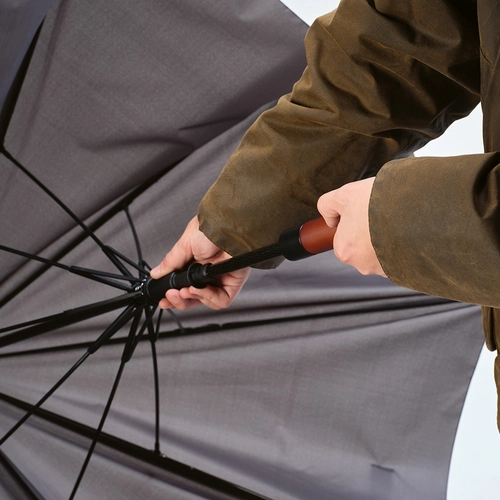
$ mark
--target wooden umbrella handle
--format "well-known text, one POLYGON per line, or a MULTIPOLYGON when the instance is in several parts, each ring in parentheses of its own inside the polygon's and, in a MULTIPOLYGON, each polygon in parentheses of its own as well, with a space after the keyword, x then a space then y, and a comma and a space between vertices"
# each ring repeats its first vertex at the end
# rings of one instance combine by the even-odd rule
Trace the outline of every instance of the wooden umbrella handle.
POLYGON ((336 232, 336 228, 330 228, 326 223, 322 217, 318 217, 303 224, 299 231, 301 245, 308 253, 313 255, 325 252, 333 249, 333 239, 336 232))
POLYGON ((279 240, 279 246, 284 257, 288 260, 298 260, 320 253, 328 251, 333 249, 333 238, 337 228, 331 229, 326 223, 322 217, 308 221, 299 227, 287 230, 282 233, 279 240))

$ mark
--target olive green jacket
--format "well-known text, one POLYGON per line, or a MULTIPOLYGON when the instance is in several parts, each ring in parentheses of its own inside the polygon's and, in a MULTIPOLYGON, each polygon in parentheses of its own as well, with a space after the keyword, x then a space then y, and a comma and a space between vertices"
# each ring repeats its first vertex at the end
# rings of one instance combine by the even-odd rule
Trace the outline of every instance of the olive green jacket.
POLYGON ((348 182, 377 174, 370 203, 370 228, 373 245, 386 274, 399 285, 434 295, 482 305, 487 346, 494 351, 500 334, 500 304, 500 82, 499 55, 500 33, 500 0, 343 0, 336 11, 315 21, 305 38, 308 66, 290 95, 282 97, 276 106, 262 115, 252 126, 216 182, 203 199, 199 209, 201 228, 210 239, 233 255, 275 242, 282 231, 318 216, 315 205, 319 196, 348 182), (412 152, 439 135, 455 120, 467 115, 480 101, 483 107, 485 154, 439 158, 408 158, 412 152))

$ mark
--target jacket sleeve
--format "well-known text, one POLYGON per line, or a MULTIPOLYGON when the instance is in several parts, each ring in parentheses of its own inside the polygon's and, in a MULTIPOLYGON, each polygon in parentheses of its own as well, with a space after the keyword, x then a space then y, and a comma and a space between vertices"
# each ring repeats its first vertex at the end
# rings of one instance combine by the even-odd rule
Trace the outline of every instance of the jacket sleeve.
POLYGON ((386 274, 397 284, 423 292, 456 300, 493 307, 500 308, 500 237, 498 223, 499 219, 500 157, 499 153, 489 153, 445 158, 417 158, 391 162, 384 166, 377 176, 370 201, 370 227, 372 242, 386 274))
MULTIPOLYGON (((309 30, 305 42, 308 66, 290 94, 281 98, 276 106, 262 115, 248 131, 216 182, 201 201, 198 214, 202 231, 219 246, 234 255, 275 242, 282 231, 318 216, 316 203, 319 196, 348 182, 374 175, 388 161, 406 156, 443 132, 452 121, 468 114, 478 102, 478 38, 474 10, 467 1, 415 0, 411 2, 397 2, 390 0, 343 0, 336 11, 317 20, 309 30)), ((393 202, 382 194, 381 211, 393 202)))

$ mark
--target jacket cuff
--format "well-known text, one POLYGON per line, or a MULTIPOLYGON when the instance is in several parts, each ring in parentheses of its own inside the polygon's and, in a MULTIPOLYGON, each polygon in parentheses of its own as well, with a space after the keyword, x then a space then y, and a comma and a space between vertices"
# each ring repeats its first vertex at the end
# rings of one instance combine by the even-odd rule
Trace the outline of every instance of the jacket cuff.
POLYGON ((500 216, 498 199, 499 157, 496 153, 439 158, 412 158, 391 161, 384 166, 377 175, 372 192, 369 209, 371 240, 382 267, 389 278, 398 285, 433 295, 461 301, 495 307, 500 307, 500 235, 497 221, 500 216))

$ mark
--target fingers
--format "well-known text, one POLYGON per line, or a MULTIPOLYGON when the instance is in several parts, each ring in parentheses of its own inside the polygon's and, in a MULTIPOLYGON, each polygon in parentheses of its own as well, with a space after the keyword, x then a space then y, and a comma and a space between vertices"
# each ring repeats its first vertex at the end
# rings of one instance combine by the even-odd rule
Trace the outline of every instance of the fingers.
POLYGON ((319 198, 317 205, 318 210, 328 226, 334 228, 338 226, 340 219, 340 214, 342 210, 341 201, 342 197, 342 193, 340 193, 340 200, 338 190, 330 191, 331 192, 326 193, 319 198))
POLYGON ((318 201, 318 209, 330 227, 338 227, 334 239, 334 253, 341 262, 353 266, 362 274, 376 274, 385 276, 377 257, 371 241, 368 216, 369 204, 374 178, 370 178, 348 184, 336 190, 324 194, 318 201))
POLYGON ((194 287, 184 288, 180 290, 171 289, 166 292, 166 298, 160 301, 159 307, 163 309, 170 308, 175 308, 181 310, 187 310, 197 306, 204 305, 212 309, 217 310, 228 307, 235 299, 241 290, 248 278, 250 271, 249 267, 223 276, 219 278, 219 286, 210 286, 200 289, 194 287))
POLYGON ((158 305, 162 309, 173 309, 186 310, 202 305, 200 301, 193 297, 193 299, 183 299, 180 294, 180 290, 170 290, 166 292, 166 297, 161 300, 158 305))
MULTIPOLYGON (((172 289, 167 291, 164 298, 158 303, 161 309, 172 308, 186 310, 203 304, 213 309, 221 309, 229 306, 235 299, 248 277, 250 270, 245 269, 220 277, 216 286, 208 286, 202 289, 191 287, 184 288, 180 290, 172 289)), ((194 217, 187 225, 183 234, 158 266, 151 271, 151 278, 158 279, 175 270, 184 269, 188 263, 195 261, 201 263, 216 263, 231 257, 211 242, 199 229, 198 218, 194 217)))
POLYGON ((217 310, 222 308, 226 308, 235 300, 248 278, 250 273, 250 269, 246 268, 220 277, 220 286, 208 286, 202 289, 198 289, 191 287, 187 290, 181 290, 181 296, 187 297, 192 300, 196 298, 202 304, 212 309, 217 310))
POLYGON ((157 279, 162 277, 175 270, 181 269, 192 259, 188 259, 188 253, 182 251, 178 242, 163 259, 160 264, 151 270, 150 274, 152 278, 157 279))
POLYGON ((199 225, 197 217, 193 217, 186 227, 184 232, 177 242, 165 256, 161 263, 153 269, 150 274, 154 279, 158 279, 175 270, 184 269, 189 262, 196 261, 201 263, 214 262, 230 257, 209 240, 199 229, 199 225))

